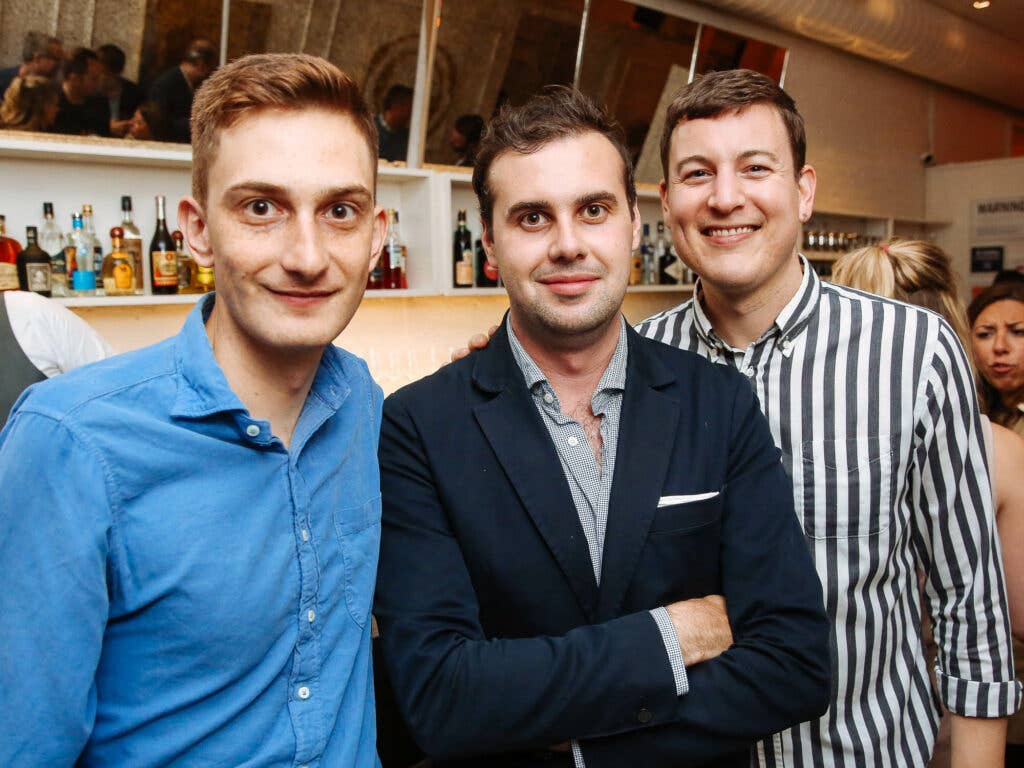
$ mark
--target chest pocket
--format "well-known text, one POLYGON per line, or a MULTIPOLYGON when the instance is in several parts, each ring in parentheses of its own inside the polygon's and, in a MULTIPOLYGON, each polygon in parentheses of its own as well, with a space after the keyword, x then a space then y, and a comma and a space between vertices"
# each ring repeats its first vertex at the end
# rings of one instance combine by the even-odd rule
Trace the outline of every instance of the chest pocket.
POLYGON ((364 627, 370 613, 377 569, 381 530, 381 497, 377 496, 364 504, 334 511, 334 523, 342 550, 345 584, 344 589, 346 604, 351 616, 360 628, 364 627))
POLYGON ((880 435, 834 440, 806 440, 801 447, 801 473, 803 500, 803 522, 806 535, 816 539, 838 539, 876 535, 888 529, 892 522, 897 460, 898 436, 880 435))

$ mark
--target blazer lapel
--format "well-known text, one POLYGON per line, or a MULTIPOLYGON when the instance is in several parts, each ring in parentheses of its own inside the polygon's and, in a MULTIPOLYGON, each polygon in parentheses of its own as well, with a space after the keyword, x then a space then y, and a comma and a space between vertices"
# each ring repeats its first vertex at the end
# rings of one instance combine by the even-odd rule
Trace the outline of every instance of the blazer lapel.
POLYGON ((473 408, 476 418, 525 509, 563 572, 589 622, 597 605, 597 586, 586 540, 559 458, 513 357, 503 323, 486 349, 482 350, 474 370, 474 379, 481 388, 498 393, 495 397, 473 408))
POLYGON ((626 384, 623 399, 614 474, 604 546, 597 618, 602 621, 617 615, 634 572, 660 498, 680 417, 678 401, 657 389, 675 380, 672 374, 655 358, 648 353, 639 337, 629 328, 629 347, 626 384))

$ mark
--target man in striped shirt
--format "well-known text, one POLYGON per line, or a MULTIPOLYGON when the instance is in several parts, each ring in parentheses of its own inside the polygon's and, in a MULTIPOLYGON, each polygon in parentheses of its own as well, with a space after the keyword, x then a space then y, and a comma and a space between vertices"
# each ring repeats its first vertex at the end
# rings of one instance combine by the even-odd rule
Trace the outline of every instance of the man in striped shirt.
POLYGON ((661 146, 663 211, 679 254, 700 277, 692 300, 643 322, 640 333, 739 369, 751 380, 792 478, 796 504, 834 622, 834 697, 828 714, 763 741, 756 750, 756 763, 767 766, 925 766, 931 754, 939 717, 921 642, 921 607, 928 609, 939 650, 936 673, 941 701, 953 714, 953 766, 1001 766, 1006 716, 1020 708, 1021 687, 1014 679, 1002 570, 975 394, 968 363, 954 333, 936 314, 821 282, 797 249, 802 225, 812 213, 816 176, 805 162, 804 125, 792 99, 768 78, 746 70, 711 73, 683 89, 669 107, 661 146), (925 573, 923 604, 916 574, 925 573))

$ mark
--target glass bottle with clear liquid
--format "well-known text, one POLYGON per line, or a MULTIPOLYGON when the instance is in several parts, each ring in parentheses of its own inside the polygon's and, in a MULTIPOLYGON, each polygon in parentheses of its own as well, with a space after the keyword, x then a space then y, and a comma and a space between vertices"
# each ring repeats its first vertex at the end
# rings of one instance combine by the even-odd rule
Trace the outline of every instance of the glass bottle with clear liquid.
POLYGON ((39 230, 39 245, 51 258, 51 295, 55 297, 66 297, 68 293, 68 281, 67 264, 64 249, 64 239, 63 234, 54 217, 53 202, 44 202, 43 207, 44 220, 39 230))

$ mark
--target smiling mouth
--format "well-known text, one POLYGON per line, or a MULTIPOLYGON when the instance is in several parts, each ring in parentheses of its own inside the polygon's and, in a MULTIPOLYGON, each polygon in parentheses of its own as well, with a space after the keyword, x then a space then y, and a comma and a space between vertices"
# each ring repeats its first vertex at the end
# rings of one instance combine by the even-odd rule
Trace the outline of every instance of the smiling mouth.
POLYGON ((706 227, 701 229, 701 233, 706 236, 716 238, 732 237, 741 235, 750 234, 760 229, 760 226, 748 225, 743 226, 725 227, 706 227))

